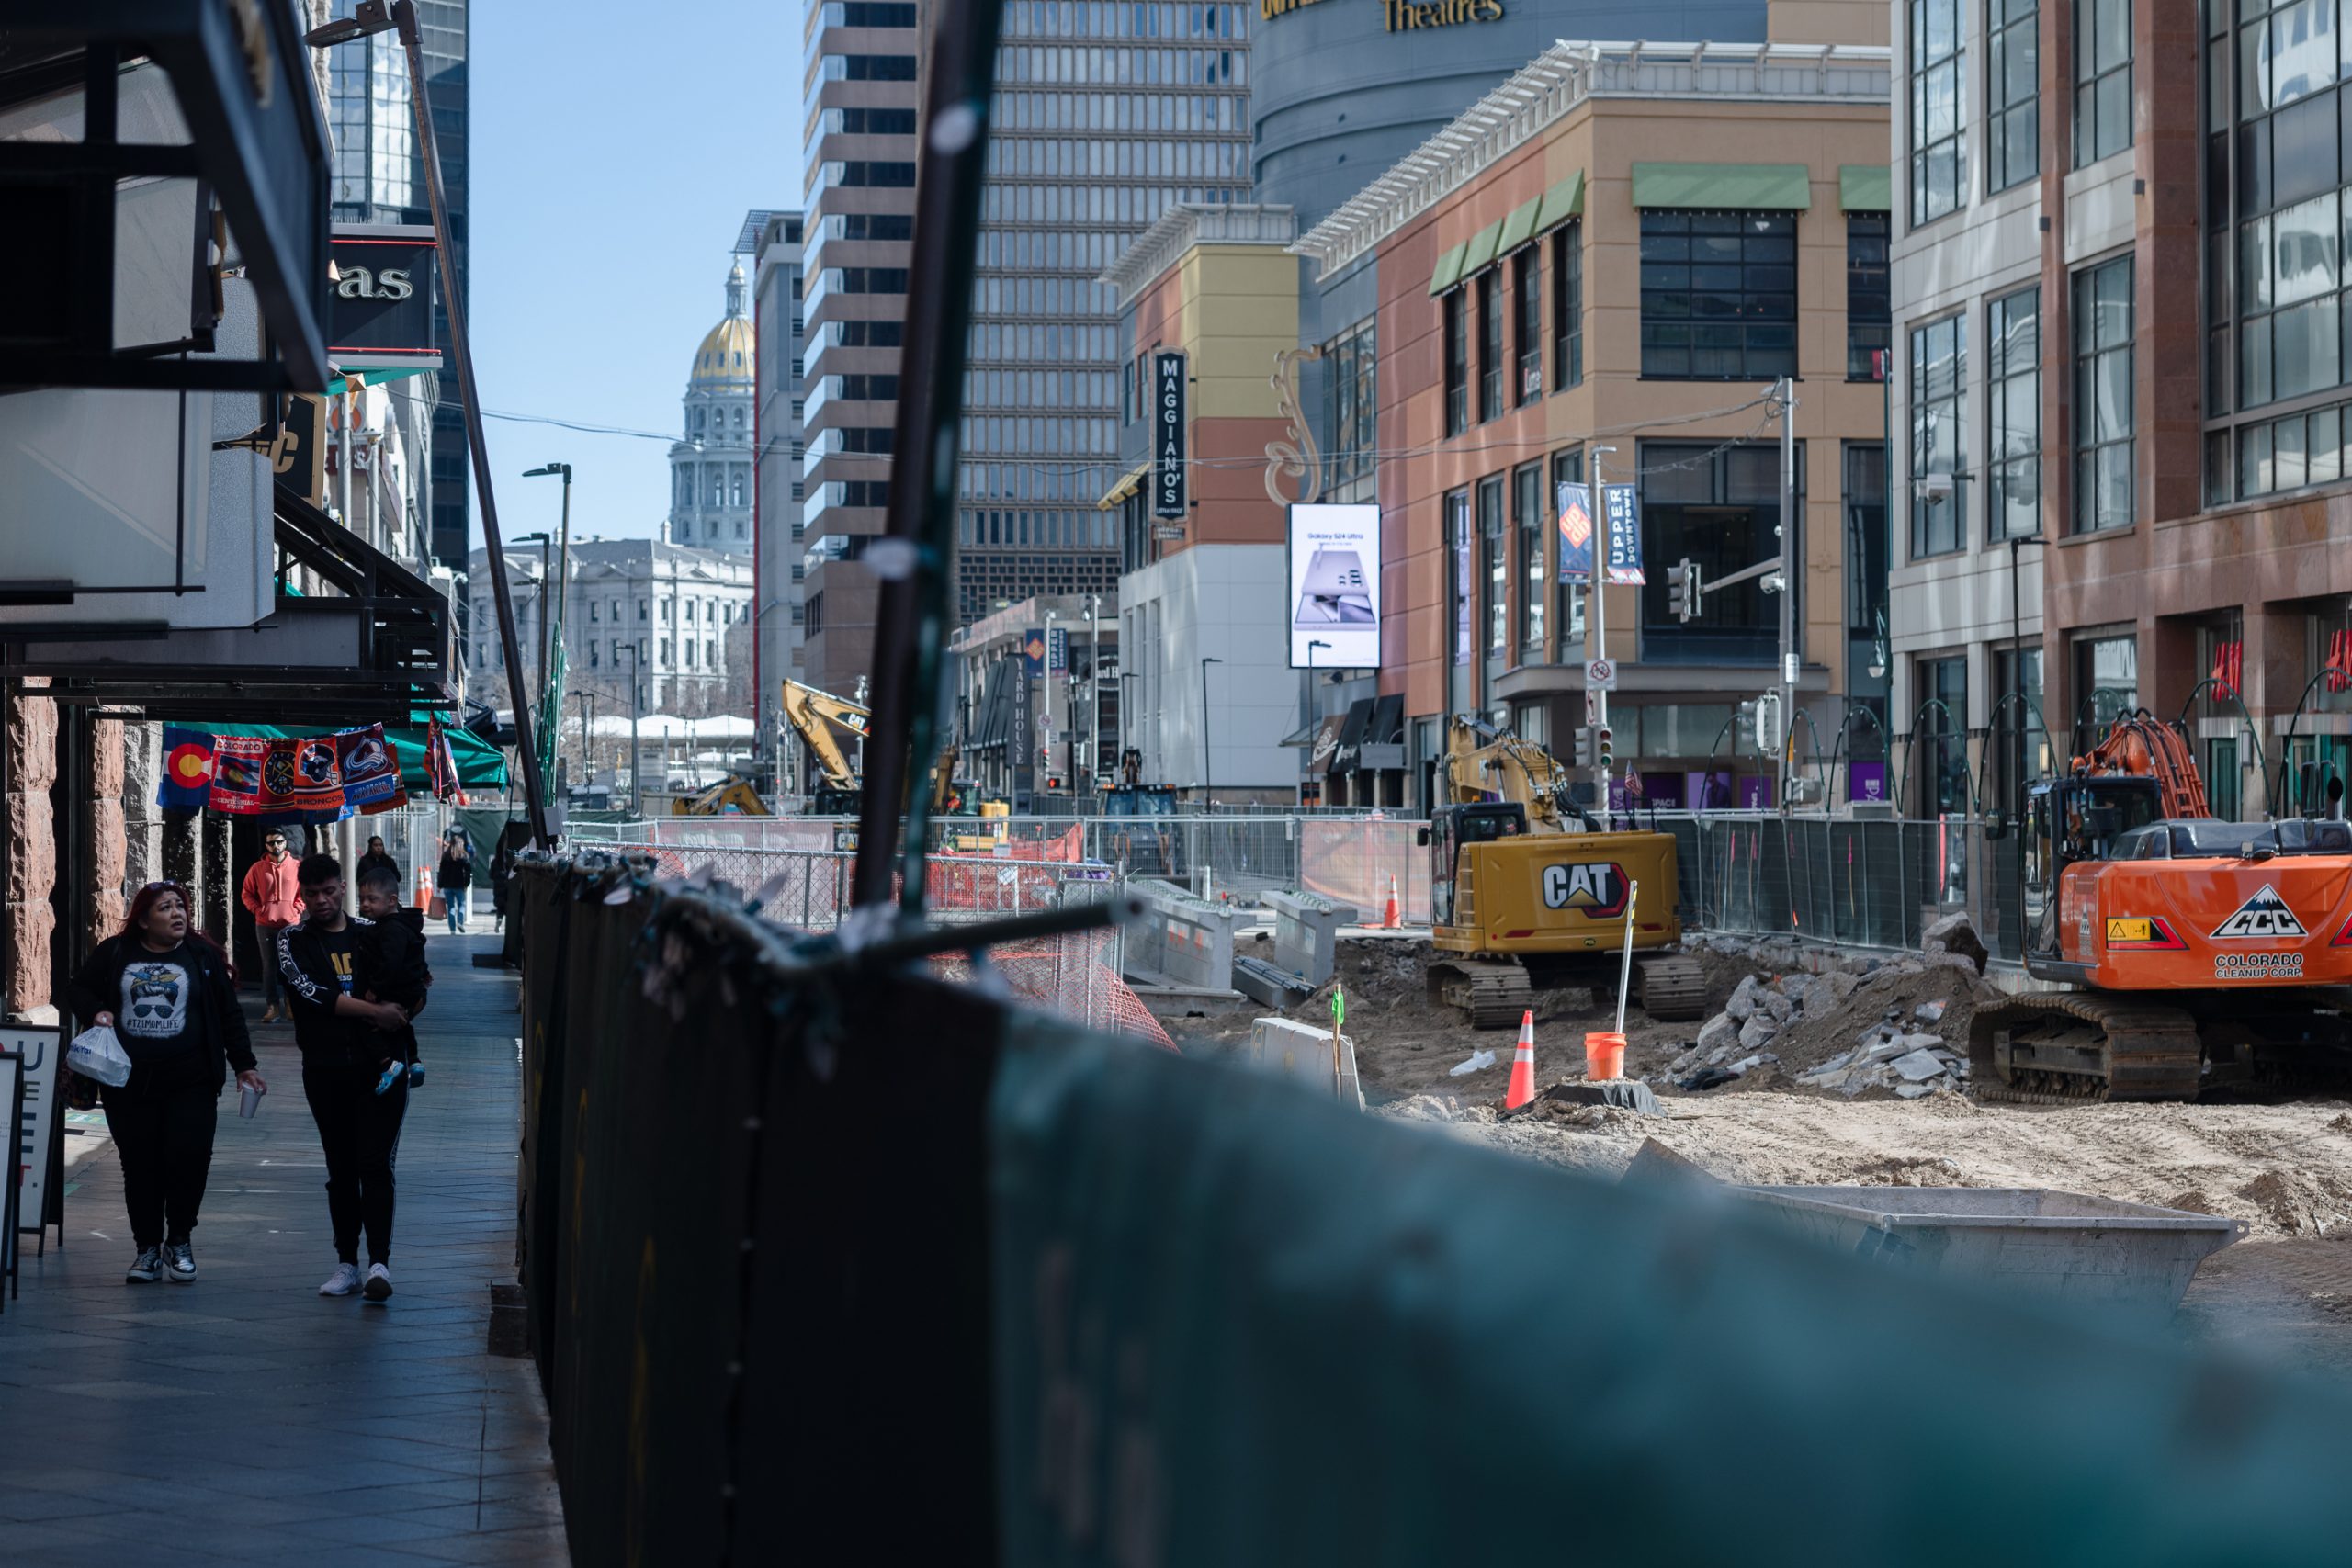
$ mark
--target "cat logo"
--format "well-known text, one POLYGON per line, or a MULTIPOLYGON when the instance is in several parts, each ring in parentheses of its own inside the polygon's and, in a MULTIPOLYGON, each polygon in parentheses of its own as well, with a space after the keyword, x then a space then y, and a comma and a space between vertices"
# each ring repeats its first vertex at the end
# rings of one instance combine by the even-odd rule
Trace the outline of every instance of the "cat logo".
POLYGON ((2308 934, 2304 927, 2272 886, 2266 884, 2211 934, 2216 939, 2302 938, 2308 934))
POLYGON ((1544 906, 1553 909, 1572 908, 1589 917, 1604 918, 1622 914, 1625 905, 1627 881, 1620 866, 1613 863, 1564 863, 1545 866, 1541 876, 1544 906))

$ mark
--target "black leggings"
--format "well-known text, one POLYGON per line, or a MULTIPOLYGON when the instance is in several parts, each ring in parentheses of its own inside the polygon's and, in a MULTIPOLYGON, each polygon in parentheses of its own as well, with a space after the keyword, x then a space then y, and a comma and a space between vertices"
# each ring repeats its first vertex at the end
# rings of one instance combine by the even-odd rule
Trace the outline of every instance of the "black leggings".
POLYGON ((339 1260, 356 1265, 358 1243, 364 1230, 371 1262, 389 1265, 394 1212, 394 1160, 408 1093, 405 1077, 379 1097, 374 1092, 381 1069, 362 1064, 336 1065, 305 1062, 302 1086, 319 1132, 328 1172, 326 1186, 334 1244, 339 1260))
POLYGON ((116 1145, 123 1174, 125 1203, 135 1244, 143 1250, 165 1240, 187 1240, 195 1225, 208 1180, 217 1123, 219 1070, 208 1052, 199 1048, 135 1066, 128 1083, 101 1089, 109 1134, 116 1145))

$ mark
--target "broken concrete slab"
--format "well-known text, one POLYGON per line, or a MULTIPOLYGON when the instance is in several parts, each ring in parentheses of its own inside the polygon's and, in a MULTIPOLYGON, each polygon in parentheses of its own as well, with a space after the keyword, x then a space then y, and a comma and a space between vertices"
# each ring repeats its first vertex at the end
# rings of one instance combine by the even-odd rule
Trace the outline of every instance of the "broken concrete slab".
POLYGON ((1944 1065, 1931 1053, 1924 1050, 1916 1050, 1894 1059, 1888 1066, 1908 1082, 1921 1082, 1943 1075, 1944 1065))

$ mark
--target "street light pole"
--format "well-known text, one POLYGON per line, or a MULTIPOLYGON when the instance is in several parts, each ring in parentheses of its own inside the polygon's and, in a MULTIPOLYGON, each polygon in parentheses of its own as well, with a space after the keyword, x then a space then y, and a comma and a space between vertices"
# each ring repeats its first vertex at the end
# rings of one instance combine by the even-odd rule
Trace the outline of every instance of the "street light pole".
POLYGON ((629 690, 630 699, 630 750, 628 758, 630 781, 630 808, 633 814, 641 815, 641 792, 639 776, 640 758, 639 726, 640 701, 638 663, 639 647, 634 638, 618 645, 618 649, 628 656, 630 662, 629 690))
MULTIPOLYGON (((440 284, 451 340, 453 364, 479 498, 505 666, 511 677, 521 662, 503 540, 499 527, 480 395, 458 285, 459 255, 449 222, 414 0, 362 0, 352 17, 331 21, 305 35, 305 42, 322 49, 397 28, 409 72, 413 117, 424 171, 440 265, 440 284)), ((517 741, 526 784, 527 817, 535 844, 551 847, 537 747, 526 704, 514 704, 517 741)))
POLYGON ((1776 799, 1782 813, 1789 812, 1795 714, 1794 696, 1802 659, 1796 630, 1796 598, 1804 565, 1802 526, 1795 498, 1796 475, 1793 417, 1797 404, 1792 378, 1781 377, 1773 392, 1781 422, 1780 556, 1781 560, 1780 618, 1781 748, 1777 766, 1776 799))
POLYGON ((1204 807, 1213 807, 1213 755, 1209 725, 1208 665, 1224 662, 1216 656, 1204 656, 1201 660, 1203 708, 1201 726, 1204 752, 1202 771, 1204 807))
MULTIPOLYGON (((1316 719, 1315 705, 1315 650, 1318 649, 1329 649, 1333 646, 1322 639, 1310 639, 1306 648, 1307 660, 1306 700, 1302 714, 1302 728, 1314 725, 1316 719)), ((1302 775, 1299 787, 1300 804, 1304 806, 1305 779, 1302 775)), ((1315 754, 1311 740, 1306 749, 1307 759, 1310 764, 1315 754)), ((1318 785, 1318 801, 1322 795, 1318 785)))
MULTIPOLYGON (((1614 446, 1590 446, 1592 516, 1595 527, 1594 557, 1588 582, 1589 637, 1588 660, 1607 659, 1605 592, 1610 524, 1602 478, 1600 456, 1616 454, 1614 446)), ((1608 692, 1586 686, 1588 727, 1594 731, 1594 809, 1606 815, 1610 800, 1608 769, 1600 760, 1599 730, 1608 723, 1608 692)))

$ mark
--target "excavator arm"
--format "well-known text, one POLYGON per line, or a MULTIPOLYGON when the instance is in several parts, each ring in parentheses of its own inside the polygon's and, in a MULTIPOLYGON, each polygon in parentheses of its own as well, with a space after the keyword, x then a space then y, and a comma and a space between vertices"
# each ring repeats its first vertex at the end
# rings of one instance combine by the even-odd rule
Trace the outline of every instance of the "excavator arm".
POLYGON ((2200 774, 2186 740, 2172 728, 2143 710, 2118 717, 2107 738, 2088 754, 2074 759, 2074 771, 2080 773, 2152 777, 2158 786, 2162 816, 2188 819, 2210 818, 2211 813, 2200 774))
POLYGON ((1577 818, 1585 830, 1600 831, 1600 824, 1570 795, 1570 773, 1547 750, 1482 720, 1457 715, 1450 721, 1445 774, 1449 800, 1455 804, 1473 804, 1498 798, 1525 807, 1532 831, 1568 832, 1565 818, 1577 818))
POLYGON ((785 716, 814 754, 829 785, 844 791, 859 788, 859 775, 831 731, 833 726, 862 738, 869 734, 870 711, 862 705, 789 679, 783 682, 782 704, 785 716))

